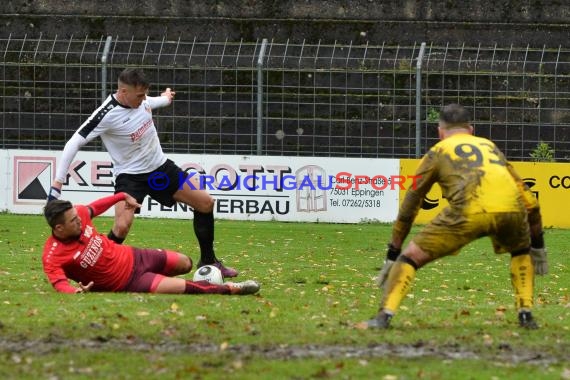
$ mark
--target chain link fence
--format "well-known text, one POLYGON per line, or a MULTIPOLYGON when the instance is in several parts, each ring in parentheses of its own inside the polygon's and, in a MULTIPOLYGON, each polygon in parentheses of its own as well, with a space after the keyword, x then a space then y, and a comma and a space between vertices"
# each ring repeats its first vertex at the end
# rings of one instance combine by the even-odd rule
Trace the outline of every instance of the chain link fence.
MULTIPOLYGON (((205 154, 282 155, 353 157, 417 157, 437 141, 437 113, 443 104, 458 102, 468 107, 472 113, 477 134, 494 140, 510 160, 527 160, 541 141, 553 148, 556 161, 568 161, 570 156, 569 51, 562 48, 498 46, 436 46, 418 43, 412 45, 291 43, 287 41, 200 41, 190 38, 153 40, 125 39, 115 36, 104 36, 99 39, 40 37, 23 36, 0 39, 0 102, 2 106, 0 148, 61 150, 66 141, 100 103, 103 97, 115 90, 118 73, 127 66, 143 68, 151 81, 150 95, 157 95, 167 86, 177 91, 173 106, 155 111, 155 120, 165 152, 205 154)), ((97 138, 86 149, 101 150, 101 143, 97 138)))

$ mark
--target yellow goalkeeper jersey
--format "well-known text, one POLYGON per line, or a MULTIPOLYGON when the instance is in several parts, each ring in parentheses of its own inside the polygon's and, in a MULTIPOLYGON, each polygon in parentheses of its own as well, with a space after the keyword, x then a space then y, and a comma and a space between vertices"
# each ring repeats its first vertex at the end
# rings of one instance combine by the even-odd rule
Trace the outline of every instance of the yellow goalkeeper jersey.
POLYGON ((452 207, 464 214, 505 212, 522 211, 524 207, 531 208, 536 201, 533 197, 527 199, 522 181, 515 172, 502 153, 492 141, 466 133, 459 133, 450 136, 433 146, 421 161, 416 174, 422 177, 417 181, 417 188, 409 190, 400 210, 403 218, 415 216, 424 197, 434 183, 438 183, 442 189, 442 193, 452 207))

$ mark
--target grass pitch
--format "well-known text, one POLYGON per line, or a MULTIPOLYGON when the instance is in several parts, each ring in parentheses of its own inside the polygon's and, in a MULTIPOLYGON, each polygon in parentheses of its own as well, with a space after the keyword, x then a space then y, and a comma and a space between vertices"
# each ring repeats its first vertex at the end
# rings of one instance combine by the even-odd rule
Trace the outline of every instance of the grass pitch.
MULTIPOLYGON (((392 227, 378 224, 354 225, 216 221, 216 249, 218 256, 241 271, 239 279, 255 279, 262 285, 260 295, 245 297, 95 293, 71 295, 57 294, 47 282, 41 268, 41 251, 49 230, 42 217, 0 214, 0 378, 7 379, 136 379, 145 378, 246 379, 375 378, 388 380, 405 379, 570 379, 570 283, 568 230, 547 230, 546 237, 550 262, 550 275, 535 278, 535 314, 542 328, 534 332, 518 329, 508 269, 509 255, 493 255, 489 239, 482 239, 464 248, 458 256, 446 258, 420 269, 413 288, 388 331, 361 331, 353 325, 375 315, 380 296, 373 280, 382 261, 392 227)), ((196 262, 199 252, 190 221, 137 218, 126 243, 133 246, 167 248, 186 253, 196 262)), ((96 218, 99 231, 107 233, 113 223, 110 218, 96 218)))

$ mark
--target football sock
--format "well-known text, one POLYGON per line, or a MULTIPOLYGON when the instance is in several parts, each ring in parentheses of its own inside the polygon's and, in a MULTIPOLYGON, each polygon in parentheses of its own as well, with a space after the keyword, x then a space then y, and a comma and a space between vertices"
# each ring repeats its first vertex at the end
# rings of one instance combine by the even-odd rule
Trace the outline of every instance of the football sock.
POLYGON ((410 263, 398 260, 394 264, 391 269, 387 281, 386 290, 381 303, 383 311, 393 315, 397 310, 400 304, 409 291, 414 278, 415 278, 416 270, 410 263))
POLYGON ((216 260, 216 259, 213 247, 214 237, 214 217, 213 212, 209 213, 202 213, 195 210, 194 213, 193 226, 200 248, 201 255, 200 264, 213 264, 216 260))
POLYGON ((113 231, 112 230, 108 233, 107 237, 111 240, 117 243, 117 244, 121 244, 124 242, 125 238, 121 238, 115 235, 113 231))
POLYGON ((534 268, 533 268, 531 256, 528 254, 512 256, 510 266, 512 284, 514 289, 516 305, 517 309, 532 309, 533 303, 534 268))
POLYGON ((229 286, 225 285, 219 285, 213 284, 207 281, 186 281, 185 293, 188 294, 230 294, 230 290, 229 286))

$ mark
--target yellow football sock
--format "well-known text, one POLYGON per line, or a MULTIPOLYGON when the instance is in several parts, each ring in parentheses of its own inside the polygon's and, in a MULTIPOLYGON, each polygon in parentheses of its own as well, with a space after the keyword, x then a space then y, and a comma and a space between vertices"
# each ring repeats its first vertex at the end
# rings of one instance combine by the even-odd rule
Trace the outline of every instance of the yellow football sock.
POLYGON ((408 293, 410 289, 416 273, 416 269, 408 263, 400 261, 396 261, 391 269, 388 277, 384 295, 381 304, 384 310, 392 314, 396 312, 403 299, 408 293))
POLYGON ((515 292, 515 300, 517 309, 530 309, 533 305, 534 270, 530 254, 525 254, 512 257, 511 260, 510 267, 512 284, 515 292))

